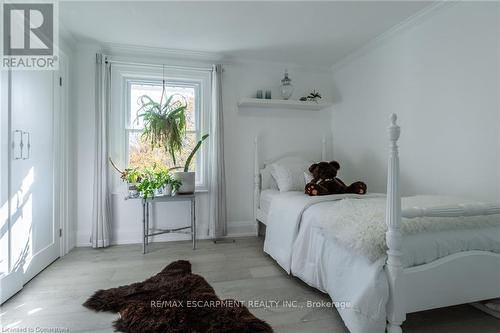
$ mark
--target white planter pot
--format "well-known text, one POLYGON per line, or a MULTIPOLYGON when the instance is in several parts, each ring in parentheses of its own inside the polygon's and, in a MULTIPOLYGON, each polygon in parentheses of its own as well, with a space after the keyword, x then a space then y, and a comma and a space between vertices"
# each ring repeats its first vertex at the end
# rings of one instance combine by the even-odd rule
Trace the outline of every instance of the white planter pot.
POLYGON ((175 180, 179 180, 183 183, 177 192, 177 193, 181 194, 185 194, 194 193, 195 189, 195 172, 175 172, 173 176, 175 180))
POLYGON ((161 196, 163 196, 163 188, 158 188, 160 189, 156 189, 154 192, 154 196, 156 197, 161 196))
POLYGON ((154 195, 157 196, 171 196, 172 192, 172 189, 171 184, 167 184, 158 189, 156 189, 154 195))
POLYGON ((165 186, 164 184, 163 190, 163 194, 166 196, 171 196, 172 194, 172 188, 171 184, 166 184, 165 186))
POLYGON ((140 195, 139 191, 137 189, 137 183, 127 183, 128 193, 129 198, 138 198, 140 195))

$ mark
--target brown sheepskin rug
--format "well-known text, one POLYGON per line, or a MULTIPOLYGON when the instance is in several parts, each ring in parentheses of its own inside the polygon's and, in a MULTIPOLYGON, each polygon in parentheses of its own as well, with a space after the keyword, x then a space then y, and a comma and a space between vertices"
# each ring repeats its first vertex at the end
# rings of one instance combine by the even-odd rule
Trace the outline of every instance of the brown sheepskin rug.
POLYGON ((116 330, 124 332, 144 332, 201 333, 238 332, 242 333, 273 332, 272 328, 265 322, 253 316, 245 306, 236 300, 220 300, 216 295, 213 289, 203 277, 191 273, 191 264, 187 261, 180 260, 172 263, 167 266, 158 274, 142 282, 105 290, 99 290, 82 305, 96 311, 107 311, 121 314, 119 318, 113 324, 116 330))

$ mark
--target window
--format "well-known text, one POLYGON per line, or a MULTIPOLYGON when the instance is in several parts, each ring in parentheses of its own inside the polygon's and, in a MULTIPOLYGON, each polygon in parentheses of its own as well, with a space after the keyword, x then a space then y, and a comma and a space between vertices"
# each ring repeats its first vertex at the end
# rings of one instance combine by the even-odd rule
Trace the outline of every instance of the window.
MULTIPOLYGON (((137 117, 139 109, 141 105, 139 99, 142 95, 147 95, 155 101, 160 101, 162 90, 162 80, 127 80, 127 105, 126 138, 127 148, 126 153, 129 167, 144 167, 153 165, 155 163, 171 167, 175 167, 170 155, 166 152, 164 148, 151 148, 150 144, 143 139, 141 135, 143 128, 143 124, 141 118, 137 117)), ((184 99, 187 103, 186 117, 187 121, 186 135, 184 141, 184 147, 182 151, 176 155, 176 166, 184 167, 184 163, 197 142, 206 131, 202 132, 203 128, 201 94, 200 82, 175 80, 177 81, 166 81, 166 96, 174 95, 174 99, 180 100, 184 99)), ((206 164, 204 151, 206 151, 207 141, 204 144, 191 163, 190 171, 196 171, 196 183, 197 187, 205 187, 206 170, 205 166, 206 164)))

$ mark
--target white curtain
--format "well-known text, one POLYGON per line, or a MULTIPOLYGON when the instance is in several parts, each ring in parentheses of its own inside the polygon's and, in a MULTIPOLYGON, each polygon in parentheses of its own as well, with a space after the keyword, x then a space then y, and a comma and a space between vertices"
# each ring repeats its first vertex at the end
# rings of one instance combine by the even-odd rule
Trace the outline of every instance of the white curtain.
POLYGON ((213 237, 216 239, 227 235, 226 206, 226 188, 225 177, 224 154, 223 114, 222 95, 222 64, 213 65, 212 84, 212 92, 211 129, 210 133, 211 139, 211 168, 210 191, 210 217, 213 237))
POLYGON ((91 238, 92 248, 98 248, 110 246, 111 203, 110 192, 108 188, 109 165, 108 164, 108 117, 110 106, 111 66, 104 55, 100 54, 96 54, 95 91, 95 150, 94 169, 93 198, 92 231, 91 238))

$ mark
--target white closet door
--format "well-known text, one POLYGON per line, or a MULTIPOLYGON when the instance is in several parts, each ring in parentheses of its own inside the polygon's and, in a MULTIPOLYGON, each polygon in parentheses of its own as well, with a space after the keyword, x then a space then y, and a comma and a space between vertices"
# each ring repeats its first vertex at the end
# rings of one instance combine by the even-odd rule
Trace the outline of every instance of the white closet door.
POLYGON ((22 159, 12 159, 11 184, 11 194, 14 199, 11 203, 11 224, 14 261, 21 265, 24 273, 24 283, 29 280, 59 256, 59 240, 58 229, 55 225, 53 191, 54 186, 53 161, 54 154, 53 147, 54 99, 54 71, 18 71, 12 73, 12 131, 19 130, 24 144, 19 155, 22 159))
POLYGON ((9 177, 11 166, 11 159, 10 155, 11 149, 10 112, 9 104, 10 98, 10 92, 9 73, 6 71, 0 71, 1 82, 0 85, 0 91, 1 95, 0 102, 1 119, 0 124, 1 161, 0 168, 0 224, 1 222, 0 236, 0 304, 22 288, 24 277, 21 270, 15 271, 9 268, 15 264, 12 262, 11 249, 10 206, 11 194, 9 190, 9 177))
POLYGON ((9 242, 10 262, 9 266, 10 284, 14 286, 18 285, 21 279, 23 285, 55 260, 59 255, 59 227, 55 224, 54 213, 54 152, 53 148, 54 126, 54 110, 56 97, 54 91, 54 71, 15 71, 11 73, 10 98, 11 102, 10 109, 11 145, 9 198, 10 202, 9 242))

